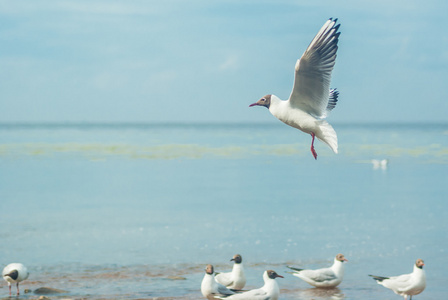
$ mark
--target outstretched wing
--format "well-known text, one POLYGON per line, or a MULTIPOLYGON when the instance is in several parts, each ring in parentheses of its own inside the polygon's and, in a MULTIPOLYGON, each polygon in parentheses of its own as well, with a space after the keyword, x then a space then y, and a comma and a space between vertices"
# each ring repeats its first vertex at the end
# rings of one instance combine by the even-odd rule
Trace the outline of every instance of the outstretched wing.
POLYGON ((329 106, 330 87, 331 75, 335 62, 340 32, 338 32, 340 24, 336 25, 337 19, 333 20, 329 19, 323 26, 314 38, 302 56, 297 62, 295 66, 295 77, 293 89, 290 98, 291 105, 301 109, 318 118, 325 117, 328 108, 333 108, 335 104, 329 106))

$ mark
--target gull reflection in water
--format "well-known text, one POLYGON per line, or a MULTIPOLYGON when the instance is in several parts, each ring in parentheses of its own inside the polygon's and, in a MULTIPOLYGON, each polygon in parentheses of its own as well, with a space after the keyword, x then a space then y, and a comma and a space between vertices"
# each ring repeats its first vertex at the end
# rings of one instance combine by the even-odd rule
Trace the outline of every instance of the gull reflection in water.
POLYGON ((303 299, 334 299, 336 300, 345 299, 345 296, 339 288, 330 288, 326 289, 322 288, 310 288, 301 291, 298 293, 300 297, 298 298, 303 299))

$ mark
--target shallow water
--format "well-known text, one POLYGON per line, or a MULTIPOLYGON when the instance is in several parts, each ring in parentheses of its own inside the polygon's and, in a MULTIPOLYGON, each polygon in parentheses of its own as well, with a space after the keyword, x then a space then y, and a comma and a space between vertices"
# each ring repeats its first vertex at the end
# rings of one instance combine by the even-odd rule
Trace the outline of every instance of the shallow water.
MULTIPOLYGON (((199 299, 204 267, 211 262, 217 271, 231 270, 230 258, 236 253, 242 254, 248 278, 247 288, 261 287, 263 270, 273 269, 286 277, 278 280, 281 290, 281 299, 401 299, 375 282, 366 274, 395 275, 411 272, 415 259, 424 258, 428 287, 417 299, 442 298, 448 291, 446 283, 448 213, 446 208, 448 151, 448 125, 335 125, 339 137, 340 153, 336 155, 324 144, 317 142, 318 161, 314 161, 309 150, 310 137, 286 126, 265 124, 239 125, 146 124, 122 125, 0 125, 0 239, 0 263, 21 262, 27 265, 32 274, 22 287, 33 289, 44 286, 68 290, 62 297, 97 299, 199 299), (310 287, 299 279, 285 273, 287 265, 315 268, 328 266, 339 251, 348 258, 345 277, 338 290, 325 292, 310 287), (374 169, 371 159, 389 159, 388 169, 374 169)), ((0 295, 7 295, 8 290, 6 284, 0 286, 0 295)), ((24 294, 21 298, 37 298, 36 294, 24 294)))

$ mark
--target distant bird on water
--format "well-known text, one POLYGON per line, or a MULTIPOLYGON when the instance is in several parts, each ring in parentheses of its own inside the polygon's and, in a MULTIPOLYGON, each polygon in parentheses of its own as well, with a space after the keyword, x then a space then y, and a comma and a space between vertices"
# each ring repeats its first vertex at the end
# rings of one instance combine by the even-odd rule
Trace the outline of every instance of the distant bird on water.
POLYGON ((311 135, 312 139, 311 144, 311 152, 315 159, 317 159, 317 153, 314 148, 314 141, 315 137, 325 143, 336 153, 338 153, 338 145, 336 132, 329 123, 324 120, 328 114, 337 104, 339 92, 334 89, 330 89, 331 75, 335 62, 340 32, 338 32, 340 24, 336 25, 337 19, 332 20, 331 17, 323 26, 314 38, 300 59, 296 61, 295 70, 295 78, 293 88, 289 99, 284 101, 272 94, 266 95, 257 102, 249 106, 263 106, 269 109, 270 113, 286 124, 311 135))
POLYGON ((11 285, 12 283, 16 283, 17 289, 17 295, 19 295, 20 294, 19 289, 19 283, 27 279, 29 275, 27 269, 23 264, 19 263, 12 263, 8 265, 3 269, 2 275, 5 281, 7 281, 9 288, 9 293, 11 297, 11 285))
POLYGON ((419 294, 425 289, 426 285, 426 277, 424 269, 423 271, 424 261, 421 259, 417 259, 414 265, 412 273, 398 276, 390 277, 386 277, 370 275, 379 284, 385 287, 391 289, 395 293, 404 297, 405 300, 407 300, 409 295, 412 300, 412 296, 419 294))
POLYGON ((342 282, 344 274, 344 262, 348 261, 343 254, 338 254, 335 258, 332 266, 328 268, 324 268, 315 270, 301 269, 289 266, 287 267, 295 271, 290 273, 300 278, 309 284, 316 287, 323 288, 334 288, 342 282))
POLYGON ((233 268, 231 272, 224 273, 220 273, 215 276, 215 280, 230 289, 239 290, 243 289, 246 283, 246 279, 242 262, 242 258, 240 254, 235 254, 231 260, 235 262, 234 263, 233 268))
POLYGON ((379 169, 386 170, 388 166, 389 160, 387 159, 377 160, 379 159, 372 159, 371 162, 373 166, 374 171, 375 170, 379 169))

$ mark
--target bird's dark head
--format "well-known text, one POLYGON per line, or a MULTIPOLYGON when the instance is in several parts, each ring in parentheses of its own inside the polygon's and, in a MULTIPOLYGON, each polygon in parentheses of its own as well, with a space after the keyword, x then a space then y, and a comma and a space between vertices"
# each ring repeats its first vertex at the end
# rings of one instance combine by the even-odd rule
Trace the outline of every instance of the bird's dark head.
POLYGON ((336 259, 337 260, 341 262, 349 261, 344 257, 344 255, 342 254, 337 254, 336 259))
POLYGON ((214 272, 214 267, 210 264, 208 264, 205 269, 205 272, 210 275, 212 275, 214 272))
POLYGON ((9 277, 13 280, 17 280, 19 273, 18 275, 18 270, 14 270, 10 271, 8 274, 2 275, 5 277, 9 277))
POLYGON ((422 269, 424 265, 424 261, 421 259, 417 259, 416 262, 416 267, 422 269))
POLYGON ((238 264, 242 263, 242 259, 241 255, 237 254, 236 255, 235 254, 231 260, 232 261, 233 261, 237 264, 238 264))
POLYGON ((271 102, 271 94, 267 95, 266 95, 256 102, 250 105, 249 106, 249 107, 256 106, 263 106, 269 109, 271 102))
POLYGON ((267 270, 266 272, 268 277, 271 279, 274 279, 278 277, 283 278, 285 277, 282 276, 277 274, 275 271, 271 270, 267 270))

